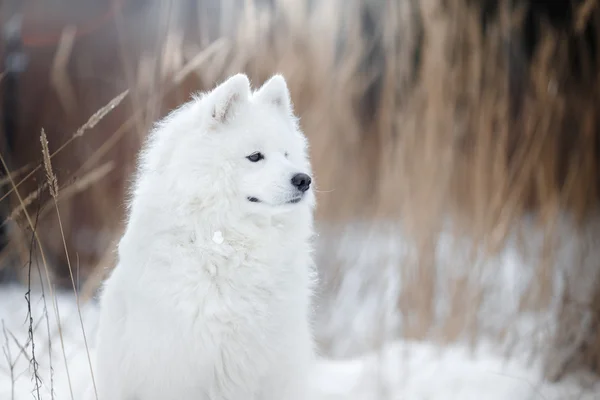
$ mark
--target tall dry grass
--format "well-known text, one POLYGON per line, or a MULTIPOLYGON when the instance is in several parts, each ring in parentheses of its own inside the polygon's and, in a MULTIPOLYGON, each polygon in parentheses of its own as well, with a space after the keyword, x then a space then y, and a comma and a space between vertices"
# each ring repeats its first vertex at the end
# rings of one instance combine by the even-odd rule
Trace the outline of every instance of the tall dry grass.
MULTIPOLYGON (((123 192, 134 163, 134 155, 152 122, 189 97, 191 90, 207 90, 234 72, 245 71, 257 86, 275 72, 286 75, 300 121, 311 142, 311 153, 319 185, 319 222, 342 225, 350 221, 400 221, 417 253, 401 264, 403 290, 398 306, 406 317, 402 333, 406 338, 476 339, 480 336, 477 313, 486 295, 475 282, 464 278, 445 283, 454 290, 449 313, 441 323, 436 317, 437 277, 434 255, 444 223, 451 216, 456 234, 469 237, 489 256, 498 252, 525 215, 534 215, 545 238, 533 283, 521 303, 521 311, 547 309, 555 290, 553 257, 560 214, 573 214, 582 232, 593 232, 598 195, 598 79, 597 50, 599 9, 595 1, 573 1, 559 21, 531 2, 448 0, 387 2, 368 0, 314 2, 301 0, 240 1, 191 0, 187 1, 151 1, 142 6, 120 7, 110 25, 74 42, 66 30, 57 46, 33 50, 32 66, 23 85, 24 114, 39 116, 22 124, 13 167, 39 161, 39 150, 29 144, 43 126, 52 143, 63 143, 71 131, 116 93, 130 88, 131 97, 95 129, 72 143, 54 162, 59 181, 71 183, 72 195, 60 201, 58 213, 46 211, 39 232, 59 277, 66 278, 67 253, 81 254, 82 275, 91 275, 88 297, 111 262, 108 250, 121 229, 123 192), (57 216, 61 215, 67 252, 63 247, 57 216), (95 177, 78 189, 75 178, 95 177)), ((595 369, 599 356, 597 323, 591 324, 577 348, 557 364, 563 366, 575 362, 595 369)), ((570 309, 569 299, 579 286, 575 283, 565 289, 557 339, 568 326, 583 324, 570 309)), ((21 184, 23 202, 37 203, 38 182, 28 179, 21 184)), ((581 300, 595 318, 600 285, 581 300)), ((565 368, 560 367, 548 375, 557 379, 565 368)), ((20 249, 18 229, 11 249, 20 249)))

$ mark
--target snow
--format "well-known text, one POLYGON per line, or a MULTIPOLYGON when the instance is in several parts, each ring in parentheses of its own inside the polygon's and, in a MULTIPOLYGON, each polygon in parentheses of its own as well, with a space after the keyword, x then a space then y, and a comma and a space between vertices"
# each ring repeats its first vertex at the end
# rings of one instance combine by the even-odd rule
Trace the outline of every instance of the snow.
POLYGON ((319 399, 327 400, 350 399, 376 399, 445 400, 449 399, 472 400, 541 399, 545 400, 590 399, 596 398, 591 391, 585 392, 573 382, 556 385, 545 384, 541 382, 537 369, 515 360, 507 361, 492 351, 481 349, 473 353, 464 348, 454 346, 443 349, 426 343, 406 343, 399 341, 386 347, 380 354, 373 354, 350 361, 321 361, 315 374, 315 384, 320 395, 319 399))
MULTIPOLYGON (((551 327, 551 313, 517 313, 518 300, 534 277, 532 258, 511 243, 494 258, 468 263, 463 255, 471 252, 468 246, 449 236, 442 236, 436 250, 436 267, 439 279, 437 306, 438 317, 442 315, 449 296, 442 283, 477 270, 478 284, 487 291, 478 318, 481 326, 479 346, 473 350, 462 344, 440 346, 430 342, 410 342, 401 340, 402 316, 397 309, 402 277, 398 267, 411 250, 396 228, 354 226, 338 230, 322 230, 317 251, 317 262, 322 265, 340 265, 339 269, 321 271, 324 286, 318 294, 317 338, 323 349, 322 356, 315 368, 312 381, 316 394, 312 400, 465 400, 536 399, 545 400, 594 399, 600 397, 600 385, 574 377, 556 385, 542 381, 538 345, 551 327), (507 350, 490 339, 509 322, 513 321, 506 337, 515 339, 510 358, 506 358, 507 350)), ((81 399, 91 383, 90 365, 81 324, 85 329, 90 356, 93 360, 98 307, 94 300, 81 306, 81 320, 73 294, 64 292, 55 293, 56 304, 46 290, 44 302, 40 289, 31 292, 31 313, 41 399, 61 399, 81 399), (62 331, 58 330, 55 303, 60 317, 62 331), (48 310, 48 319, 44 317, 44 303, 48 310)), ((25 286, 0 286, 0 348, 0 400, 16 400, 37 398, 29 337, 29 325, 25 286)), ((555 293, 559 293, 564 284, 560 273, 562 265, 573 269, 573 259, 581 252, 573 240, 567 240, 554 257, 556 265, 555 293)), ((540 238, 530 231, 532 249, 540 245, 540 238)), ((563 229, 563 236, 569 239, 575 235, 571 231, 563 229)), ((597 255, 591 255, 588 262, 595 267, 597 255)), ((599 246, 590 246, 598 252, 599 246)))
MULTIPOLYGON (((491 256, 474 247, 469 240, 452 234, 452 226, 448 225, 440 236, 434 250, 435 302, 436 321, 444 321, 449 315, 456 283, 465 280, 474 292, 465 296, 466 308, 477 302, 477 312, 467 309, 477 321, 479 335, 492 339, 502 336, 509 342, 518 342, 515 351, 536 352, 555 328, 554 317, 567 281, 570 286, 570 295, 576 303, 588 304, 598 270, 597 261, 600 257, 600 226, 591 224, 582 230, 577 230, 569 219, 563 216, 558 222, 556 244, 549 269, 555 273, 550 277, 553 295, 544 311, 523 309, 522 297, 541 288, 538 272, 540 265, 539 252, 545 244, 543 233, 532 223, 525 221, 519 232, 515 230, 508 238, 505 246, 491 256)), ((360 355, 378 348, 381 342, 393 341, 401 337, 404 317, 397 306, 403 301, 404 278, 413 266, 414 247, 400 225, 348 224, 340 228, 330 227, 320 229, 320 239, 317 244, 317 265, 336 266, 320 270, 323 286, 318 294, 317 340, 326 347, 327 355, 336 358, 360 355)))
MULTIPOLYGON (((537 399, 549 400, 594 399, 592 392, 585 392, 575 382, 552 385, 542 383, 537 365, 513 357, 508 361, 492 348, 483 346, 472 352, 461 346, 440 347, 429 343, 413 343, 396 341, 383 347, 381 351, 345 360, 320 360, 313 375, 313 382, 316 392, 315 400, 352 400, 383 399, 437 400, 458 399, 464 400, 537 399)), ((31 355, 31 346, 27 346, 28 331, 27 306, 24 295, 26 289, 20 286, 0 287, 0 318, 4 324, 8 339, 2 340, 3 350, 10 349, 10 363, 6 357, 0 360, 0 399, 13 399, 9 365, 17 360, 14 369, 14 400, 35 398, 33 368, 27 357, 19 354, 19 348, 23 347, 31 355)), ((43 316, 43 304, 40 293, 32 293, 35 351, 41 383, 40 399, 50 399, 50 374, 48 337, 52 338, 52 361, 55 399, 71 399, 68 382, 54 311, 48 298, 50 336, 43 316)), ((81 399, 90 380, 91 374, 75 300, 70 294, 60 293, 56 297, 62 325, 62 333, 67 363, 73 389, 73 399, 81 399)), ((94 330, 98 313, 97 305, 91 302, 80 308, 93 358, 94 330)))

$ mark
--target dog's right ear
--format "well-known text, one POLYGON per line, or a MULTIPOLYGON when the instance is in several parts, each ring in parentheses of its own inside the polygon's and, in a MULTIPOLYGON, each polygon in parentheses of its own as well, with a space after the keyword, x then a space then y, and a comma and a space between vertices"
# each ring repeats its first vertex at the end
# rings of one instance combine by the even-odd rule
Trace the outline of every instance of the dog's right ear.
POLYGON ((240 106, 248 102, 251 92, 249 78, 244 74, 236 74, 215 88, 211 94, 212 99, 211 110, 211 117, 216 124, 224 124, 231 120, 238 110, 240 106))

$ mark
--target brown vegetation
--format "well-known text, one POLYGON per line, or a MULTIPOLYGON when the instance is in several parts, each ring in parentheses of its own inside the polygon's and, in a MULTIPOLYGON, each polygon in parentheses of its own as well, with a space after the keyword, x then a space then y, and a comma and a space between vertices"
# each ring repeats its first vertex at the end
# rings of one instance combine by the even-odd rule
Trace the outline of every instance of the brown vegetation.
MULTIPOLYGON (((58 203, 70 253, 78 255, 83 275, 89 275, 95 266, 110 264, 109 250, 121 227, 123 194, 141 142, 152 121, 186 99, 191 91, 207 89, 234 72, 245 71, 257 85, 277 71, 286 75, 302 125, 310 139, 319 188, 319 220, 336 223, 359 219, 399 218, 419 251, 414 270, 404 264, 406 289, 399 308, 419 311, 403 333, 417 339, 431 334, 436 293, 433 254, 442 222, 448 214, 459 222, 460 233, 476 238, 490 255, 502 247, 507 236, 524 214, 536 215, 550 242, 560 213, 572 213, 583 227, 590 224, 598 203, 600 133, 598 55, 600 5, 594 0, 563 2, 452 0, 383 2, 367 0, 313 2, 300 0, 223 1, 191 0, 176 2, 142 1, 82 1, 66 6, 77 15, 49 17, 29 13, 39 2, 23 1, 26 20, 40 31, 62 32, 55 43, 24 42, 30 66, 20 79, 17 133, 11 157, 12 171, 41 162, 37 138, 42 127, 46 130, 51 153, 64 143, 90 115, 127 87, 131 96, 93 129, 76 139, 52 161, 62 193, 72 193, 58 203), (111 17, 84 36, 63 29, 75 21, 83 26, 108 10, 111 17)), ((40 234, 59 278, 67 279, 66 258, 52 202, 41 211, 40 234)), ((476 336, 465 303, 475 310, 482 294, 465 282, 457 282, 458 291, 472 300, 458 299, 446 330, 454 340, 467 331, 476 336)), ((532 295, 523 300, 523 310, 544 308, 553 292, 551 253, 540 261, 532 295)), ((586 333, 583 363, 600 358, 597 327, 586 333)), ((45 179, 35 173, 18 188, 22 197, 27 199, 45 179)), ((22 249, 28 229, 16 230, 12 249, 22 249)), ((583 300, 596 307, 600 284, 593 297, 583 300)), ((30 207, 35 210, 34 194, 30 207)), ((50 201, 44 193, 42 203, 50 201)))

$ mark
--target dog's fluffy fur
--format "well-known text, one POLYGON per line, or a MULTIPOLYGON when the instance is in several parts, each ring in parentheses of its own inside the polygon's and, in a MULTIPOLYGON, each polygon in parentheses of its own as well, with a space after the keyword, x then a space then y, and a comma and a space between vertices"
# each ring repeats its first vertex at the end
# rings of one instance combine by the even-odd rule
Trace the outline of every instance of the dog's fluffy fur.
POLYGON ((141 155, 137 179, 133 190, 126 230, 118 248, 119 262, 103 289, 95 373, 99 400, 267 400, 310 399, 308 377, 314 354, 311 330, 311 295, 314 273, 311 257, 314 197, 312 188, 302 191, 290 181, 298 173, 311 174, 307 142, 294 117, 288 89, 283 77, 275 76, 253 93, 248 78, 241 74, 230 78, 212 91, 195 98, 158 123, 141 155))

